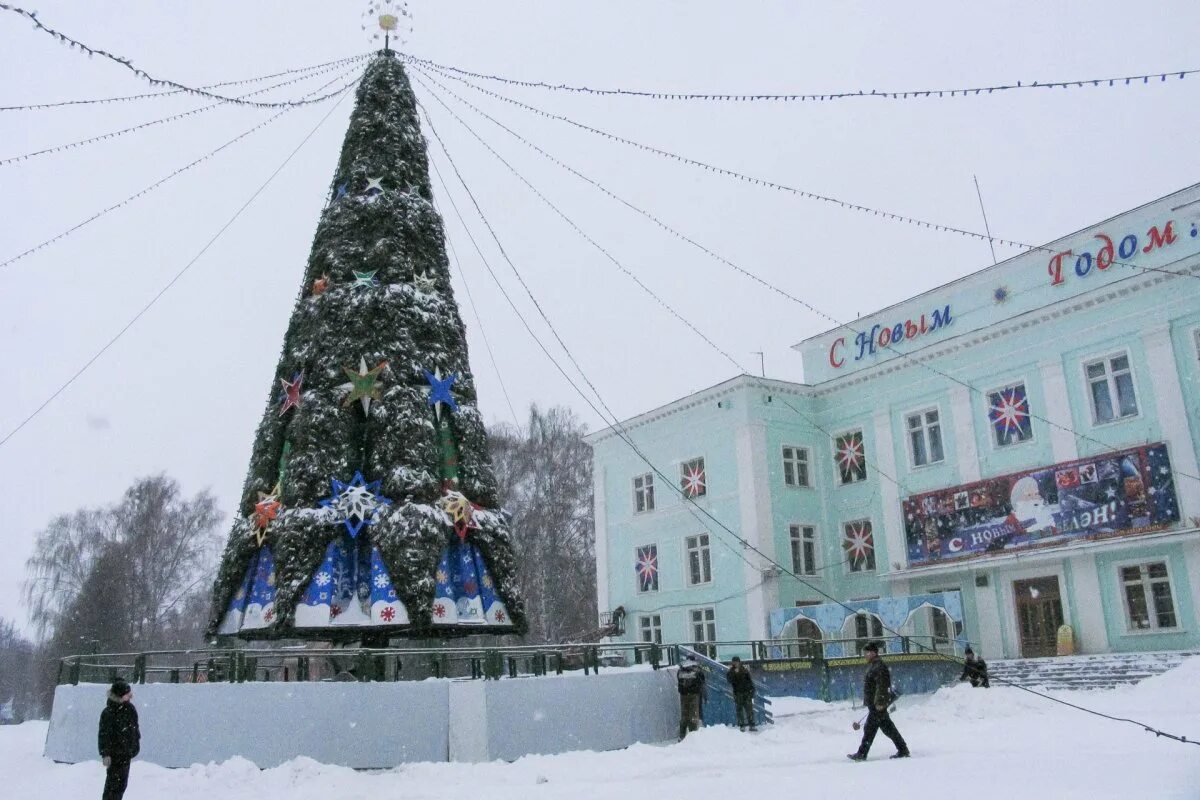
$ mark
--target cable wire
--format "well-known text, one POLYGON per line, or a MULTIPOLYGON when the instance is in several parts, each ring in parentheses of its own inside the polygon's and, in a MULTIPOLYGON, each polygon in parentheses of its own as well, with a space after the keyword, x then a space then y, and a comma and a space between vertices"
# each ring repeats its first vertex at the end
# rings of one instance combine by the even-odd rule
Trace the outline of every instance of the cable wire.
MULTIPOLYGON (((442 76, 459 82, 480 93, 521 108, 542 117, 562 122, 601 137, 675 161, 693 166, 747 183, 838 206, 842 208, 933 230, 954 233, 981 241, 990 242, 1028 251, 1038 251, 1056 255, 1054 248, 991 236, 987 234, 933 222, 855 203, 759 178, 641 143, 544 110, 492 91, 452 74, 439 72, 442 76)), ((1149 267, 1115 259, 1109 263, 1148 272, 1164 273, 1173 277, 1187 277, 1200 279, 1200 275, 1178 273, 1161 268, 1149 267)))
MULTIPOLYGON (((0 112, 9 111, 31 111, 80 105, 107 104, 154 98, 159 98, 183 93, 181 89, 167 91, 101 98, 59 101, 8 106, 0 106, 0 112)), ((292 74, 317 70, 321 68, 349 63, 374 54, 368 53, 310 66, 292 69, 257 77, 210 84, 198 87, 202 89, 209 89, 248 84, 292 74)))
MULTIPOLYGON (((213 157, 230 146, 272 123, 295 107, 287 107, 229 140, 215 149, 170 173, 148 186, 118 202, 105 208, 56 235, 1 262, 0 270, 72 234, 105 215, 124 206, 156 189, 178 176, 213 157)), ((318 88, 313 91, 320 91, 353 71, 353 69, 318 88)), ((343 92, 355 85, 360 79, 356 78, 343 86, 339 91, 343 92)))
POLYGON ((350 83, 341 89, 342 96, 325 114, 283 161, 203 247, 113 336, 90 358, 30 414, 0 439, 1 448, 35 418, 80 377, 138 322, 190 269, 220 238, 271 183, 341 104, 354 84, 350 83))
POLYGON ((0 2, 0 9, 22 16, 30 20, 38 31, 47 34, 74 49, 78 49, 90 56, 99 56, 122 66, 152 85, 165 85, 184 92, 230 103, 263 108, 281 108, 315 104, 338 94, 339 90, 322 97, 292 101, 264 102, 242 100, 213 93, 203 89, 188 86, 169 79, 158 78, 133 65, 130 60, 85 44, 43 24, 38 18, 38 13, 0 2))
POLYGON ((679 101, 793 102, 872 98, 879 99, 899 99, 966 96, 1018 90, 1126 86, 1139 83, 1144 85, 1153 80, 1164 83, 1169 79, 1181 80, 1190 75, 1200 73, 1200 69, 1185 69, 1126 76, 1081 79, 1062 81, 1040 81, 951 88, 896 90, 855 90, 819 93, 718 93, 672 92, 637 90, 620 88, 610 89, 535 81, 520 80, 492 74, 475 72, 402 53, 405 58, 419 64, 473 78, 515 86, 564 92, 608 96, 620 96, 679 101))

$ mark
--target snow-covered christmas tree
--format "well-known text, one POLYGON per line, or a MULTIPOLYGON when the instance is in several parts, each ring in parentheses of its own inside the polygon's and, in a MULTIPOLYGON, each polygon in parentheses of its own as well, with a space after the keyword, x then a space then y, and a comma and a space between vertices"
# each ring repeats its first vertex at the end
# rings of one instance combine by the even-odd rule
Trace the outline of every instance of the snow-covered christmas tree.
POLYGON ((215 583, 211 633, 249 638, 385 639, 389 637, 522 632, 525 627, 505 513, 496 508, 496 488, 469 366, 464 327, 452 295, 441 220, 432 204, 425 144, 419 128, 414 95, 399 59, 384 50, 371 62, 361 82, 327 206, 319 222, 300 295, 290 321, 267 407, 259 427, 240 505, 215 583))

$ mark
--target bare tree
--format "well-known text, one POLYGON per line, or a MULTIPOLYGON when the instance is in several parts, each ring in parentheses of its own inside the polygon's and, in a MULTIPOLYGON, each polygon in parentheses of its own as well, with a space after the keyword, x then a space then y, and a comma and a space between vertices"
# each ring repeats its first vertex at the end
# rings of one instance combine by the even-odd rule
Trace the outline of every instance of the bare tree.
POLYGON ((34 646, 18 630, 12 621, 0 618, 0 722, 16 722, 36 716, 40 710, 37 706, 34 688, 34 646))
POLYGON ((586 428, 569 409, 555 407, 544 412, 532 406, 525 430, 501 426, 491 432, 489 444, 504 506, 511 514, 514 545, 529 624, 529 640, 547 642, 562 642, 588 635, 597 628, 592 507, 591 452, 582 438, 586 428))
POLYGON ((47 527, 37 535, 32 556, 26 562, 27 579, 23 585, 23 596, 31 621, 40 639, 50 635, 69 607, 73 605, 98 558, 112 540, 112 516, 107 511, 95 509, 81 509, 72 513, 54 518, 47 527))

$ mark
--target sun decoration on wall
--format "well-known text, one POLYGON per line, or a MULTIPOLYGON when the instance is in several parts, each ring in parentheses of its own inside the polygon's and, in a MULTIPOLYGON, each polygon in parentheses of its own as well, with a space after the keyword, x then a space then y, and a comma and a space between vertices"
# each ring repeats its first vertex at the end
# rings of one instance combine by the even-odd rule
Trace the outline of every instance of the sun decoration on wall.
POLYGON ((865 449, 861 430, 836 437, 835 443, 836 447, 835 455, 843 483, 865 478, 865 449))
POLYGON ((1028 400, 1023 386, 1006 389, 991 395, 992 404, 989 409, 989 416, 1001 441, 1020 441, 1029 436, 1030 428, 1030 414, 1028 400))
POLYGON ((850 560, 856 563, 866 560, 873 550, 873 534, 869 521, 848 523, 845 530, 845 535, 843 546, 850 560))
POLYGON ((685 464, 681 481, 682 487, 687 496, 692 498, 703 496, 706 492, 706 479, 703 461, 698 461, 685 464))
POLYGON ((1009 299, 1010 293, 1007 287, 1002 285, 994 289, 993 296, 995 303, 999 304, 1003 303, 1009 299))

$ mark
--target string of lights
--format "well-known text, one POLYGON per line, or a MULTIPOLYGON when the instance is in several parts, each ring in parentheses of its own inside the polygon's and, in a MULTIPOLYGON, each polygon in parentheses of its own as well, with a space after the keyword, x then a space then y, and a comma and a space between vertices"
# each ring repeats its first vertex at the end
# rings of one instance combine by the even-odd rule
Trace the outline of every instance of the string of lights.
POLYGON ((418 64, 472 78, 514 86, 601 96, 618 96, 677 101, 789 102, 826 101, 869 98, 899 100, 973 96, 1018 90, 1088 88, 1146 85, 1152 81, 1165 82, 1171 79, 1180 80, 1197 73, 1200 69, 1188 69, 1123 76, 1054 81, 1017 82, 982 86, 900 90, 852 90, 835 92, 779 93, 735 93, 650 91, 619 88, 611 89, 516 79, 497 75, 471 71, 402 53, 406 59, 418 64))
MULTIPOLYGON (((535 342, 577 393, 650 468, 663 479, 664 485, 669 486, 680 495, 686 507, 698 520, 697 511, 707 517, 743 548, 754 553, 784 574, 788 575, 817 594, 853 613, 855 609, 787 568, 727 526, 663 473, 639 448, 605 402, 545 314, 537 300, 507 254, 495 232, 459 171, 425 109, 420 107, 429 128, 496 244, 560 345, 607 413, 603 413, 571 378, 533 331, 489 265, 488 270, 503 295, 535 342)), ((1108 720, 1136 725, 1146 732, 1183 743, 1200 745, 1199 741, 1158 729, 1134 719, 1113 716, 1047 694, 1012 681, 996 678, 996 682, 1008 685, 1044 699, 1108 720)), ((960 665, 965 661, 918 642, 913 642, 918 648, 935 656, 960 665)), ((894 636, 904 636, 884 624, 883 630, 894 636)), ((742 553, 743 560, 753 565, 742 553)))
MULTIPOLYGON (((109 213, 125 206, 215 156, 232 145, 274 122, 297 106, 289 106, 234 137, 215 149, 177 169, 137 192, 107 207, 56 235, 1 262, 0 269, 7 267, 63 239, 109 213)), ((320 91, 354 71, 350 70, 313 91, 320 91)), ((337 92, 344 92, 356 84, 360 78, 356 77, 340 88, 337 92)))
POLYGON ((342 86, 342 97, 326 113, 281 163, 192 258, 114 335, 98 349, 96 353, 76 371, 31 413, 0 439, 1 448, 34 419, 77 380, 120 339, 182 278, 237 220, 241 215, 266 189, 303 147, 316 133, 337 108, 355 82, 342 86))
MULTIPOLYGON (((851 323, 844 322, 719 254, 664 222, 660 218, 619 196, 594 179, 580 172, 536 145, 441 84, 429 78, 453 97, 553 163, 589 184, 605 195, 646 218, 663 230, 699 250, 711 258, 766 288, 799 305, 837 327, 857 334, 861 332, 851 323)), ((986 391, 935 366, 927 360, 898 349, 889 343, 880 347, 941 377, 953 382, 982 397, 986 397, 986 391)), ((1047 418, 1030 410, 1030 417, 1096 445, 1106 451, 1118 452, 1119 448, 1071 427, 1047 418)), ((528 186, 528 182, 506 161, 456 114, 443 101, 420 77, 417 82, 428 92, 486 148, 528 186)), ((907 488, 876 465, 870 465, 877 471, 895 485, 904 494, 908 494, 907 488)), ((795 411, 807 422, 833 440, 833 436, 816 425, 807 417, 784 400, 784 404, 795 411)), ((744 372, 749 372, 703 335, 705 341, 744 372)), ((663 300, 638 281, 636 282, 675 315, 680 316, 663 300)), ((1200 476, 1177 470, 1178 475, 1200 481, 1200 476)), ((530 186, 546 203, 551 204, 537 190, 530 186)), ((413 71, 428 79, 428 74, 419 70, 413 71)), ((683 321, 695 331, 695 326, 683 321)), ((1174 274, 1189 274, 1180 272, 1170 271, 1174 274)))
MULTIPOLYGON (((126 134, 190 117, 227 105, 223 100, 176 114, 96 136, 3 159, 0 159, 0 167, 24 161, 40 156, 72 150, 91 144, 116 138, 126 134)), ((339 64, 305 74, 241 96, 248 97, 267 93, 284 86, 307 80, 336 69, 339 64)))
POLYGON ((123 66, 140 78, 155 86, 168 86, 182 92, 235 104, 263 108, 280 108, 316 104, 337 95, 340 90, 333 92, 326 96, 288 101, 266 102, 243 100, 213 93, 197 87, 191 87, 168 79, 158 78, 135 66, 129 59, 115 55, 107 51, 89 46, 56 30, 45 25, 39 20, 36 12, 0 2, 0 10, 7 11, 29 19, 38 31, 51 36, 61 43, 90 56, 98 56, 123 66))
MULTIPOLYGON (((183 93, 181 89, 168 91, 109 97, 7 106, 0 106, 0 112, 9 111, 30 111, 84 105, 119 103, 144 99, 165 97, 183 93)), ((256 77, 210 84, 198 87, 205 90, 210 89, 250 84, 279 77, 318 70, 325 67, 332 67, 352 63, 369 57, 373 54, 368 53, 310 66, 298 68, 256 77)))
MULTIPOLYGON (((482 94, 523 109, 541 117, 556 120, 601 137, 672 160, 751 184, 834 205, 841 208, 937 231, 957 234, 985 242, 1002 245, 1026 251, 1038 251, 1055 255, 1056 251, 1051 247, 995 237, 984 233, 932 222, 913 217, 842 200, 838 198, 785 185, 766 179, 758 178, 638 142, 626 138, 544 110, 492 91, 450 73, 437 72, 444 77, 459 82, 482 94)), ((1146 272, 1159 272, 1175 277, 1186 277, 1200 279, 1200 275, 1181 273, 1157 267, 1144 266, 1116 259, 1108 263, 1146 272)))

